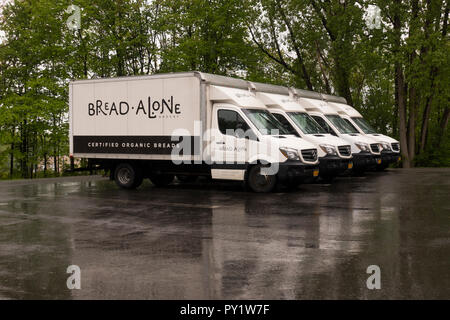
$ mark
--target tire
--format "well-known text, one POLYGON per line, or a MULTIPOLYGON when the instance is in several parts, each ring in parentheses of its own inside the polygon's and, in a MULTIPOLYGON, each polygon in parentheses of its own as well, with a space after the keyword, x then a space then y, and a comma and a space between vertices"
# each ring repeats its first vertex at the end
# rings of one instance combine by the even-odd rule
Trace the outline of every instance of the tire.
POLYGON ((174 175, 170 174, 151 174, 149 180, 157 187, 163 187, 168 185, 173 182, 174 178, 174 175))
POLYGON ((191 183, 196 181, 198 177, 199 176, 187 175, 178 175, 176 176, 179 181, 183 183, 191 183))
POLYGON ((277 177, 274 175, 261 175, 261 169, 263 166, 259 165, 252 166, 248 172, 247 183, 250 188, 255 192, 260 193, 264 193, 273 191, 277 183, 277 177))
POLYGON ((143 178, 142 170, 138 167, 132 165, 128 163, 122 163, 117 165, 114 172, 114 180, 118 186, 124 189, 134 189, 138 187, 142 184, 143 178))

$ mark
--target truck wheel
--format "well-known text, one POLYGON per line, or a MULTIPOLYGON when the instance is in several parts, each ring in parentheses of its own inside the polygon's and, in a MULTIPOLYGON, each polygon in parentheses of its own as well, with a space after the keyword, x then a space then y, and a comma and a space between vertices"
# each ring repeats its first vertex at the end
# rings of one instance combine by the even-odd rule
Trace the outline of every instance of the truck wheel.
POLYGON ((133 189, 138 187, 142 184, 143 178, 142 172, 140 168, 132 166, 131 164, 125 163, 121 163, 116 167, 114 175, 114 179, 117 185, 122 188, 127 189, 133 189))
POLYGON ((174 175, 170 174, 152 174, 149 179, 156 187, 163 187, 169 185, 174 179, 174 175))
POLYGON ((264 168, 260 165, 256 165, 250 168, 248 173, 247 182, 250 188, 255 192, 261 193, 265 192, 269 192, 273 190, 276 185, 277 179, 275 175, 267 175, 261 174, 261 168, 264 168))
POLYGON ((198 177, 199 176, 189 175, 178 175, 176 176, 179 181, 183 183, 191 183, 196 181, 198 177))

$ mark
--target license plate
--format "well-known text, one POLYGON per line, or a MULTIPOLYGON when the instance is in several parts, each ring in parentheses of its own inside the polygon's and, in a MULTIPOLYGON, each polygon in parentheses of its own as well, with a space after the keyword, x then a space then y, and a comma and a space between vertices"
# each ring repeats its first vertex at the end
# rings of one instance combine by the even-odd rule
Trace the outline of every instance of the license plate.
POLYGON ((382 162, 382 160, 381 159, 377 159, 377 164, 381 164, 382 162))
POLYGON ((314 170, 313 172, 313 176, 316 177, 318 177, 319 174, 319 170, 314 170))
POLYGON ((350 162, 348 164, 348 169, 352 169, 353 168, 353 164, 354 163, 350 162))

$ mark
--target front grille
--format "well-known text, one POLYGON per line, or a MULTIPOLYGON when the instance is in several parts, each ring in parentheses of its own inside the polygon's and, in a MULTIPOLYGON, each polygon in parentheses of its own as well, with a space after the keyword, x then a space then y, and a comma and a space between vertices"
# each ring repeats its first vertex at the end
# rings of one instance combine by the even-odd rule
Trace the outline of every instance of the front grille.
POLYGON ((304 160, 310 162, 315 162, 317 159, 317 150, 315 149, 307 149, 305 150, 301 150, 301 153, 304 160))
POLYGON ((396 152, 400 151, 400 148, 399 143, 392 143, 392 150, 394 151, 398 151, 396 152))
POLYGON ((351 147, 348 145, 344 146, 338 146, 339 153, 343 156, 350 156, 351 154, 351 147))
POLYGON ((379 145, 377 144, 372 144, 370 145, 372 152, 377 153, 381 152, 380 151, 379 149, 379 145))

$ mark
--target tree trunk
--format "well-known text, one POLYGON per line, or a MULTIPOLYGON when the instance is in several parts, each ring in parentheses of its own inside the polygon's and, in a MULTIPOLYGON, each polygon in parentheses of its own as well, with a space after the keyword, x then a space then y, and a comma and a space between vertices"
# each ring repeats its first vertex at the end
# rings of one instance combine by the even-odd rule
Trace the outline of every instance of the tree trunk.
POLYGON ((407 114, 405 97, 406 93, 405 88, 405 83, 402 64, 400 59, 401 57, 401 28, 402 26, 400 16, 400 10, 401 0, 394 0, 394 15, 393 19, 394 35, 394 48, 393 52, 396 56, 395 65, 395 83, 396 103, 398 110, 399 133, 399 137, 403 161, 402 163, 404 168, 409 168, 410 164, 408 148, 407 129, 406 120, 407 114))
POLYGON ((410 162, 408 148, 407 130, 406 121, 406 111, 405 90, 405 86, 403 72, 401 65, 399 63, 395 63, 397 64, 395 68, 396 70, 395 83, 397 95, 398 115, 399 127, 399 131, 401 150, 403 161, 403 168, 410 168, 410 162))
POLYGON ((420 138, 419 153, 423 153, 424 152, 427 140, 428 130, 428 124, 430 115, 432 100, 432 95, 430 95, 426 100, 425 109, 424 109, 422 121, 420 138))
POLYGON ((437 143, 437 148, 439 148, 442 141, 442 138, 446 129, 447 128, 450 116, 450 108, 448 107, 446 107, 444 113, 444 114, 441 120, 440 125, 441 134, 439 136, 438 145, 437 143))
POLYGON ((348 105, 353 106, 353 100, 351 94, 349 83, 348 72, 341 66, 339 61, 337 59, 335 62, 336 66, 337 80, 337 87, 339 95, 343 96, 346 100, 348 105))
POLYGON ((410 165, 412 168, 414 165, 415 149, 416 137, 415 133, 416 121, 417 97, 415 88, 411 87, 409 89, 409 115, 408 142, 408 149, 410 165))
POLYGON ((48 176, 47 175, 47 153, 44 153, 44 177, 48 176))
POLYGON ((13 178, 14 170, 14 142, 11 143, 10 161, 10 176, 11 180, 13 178))

